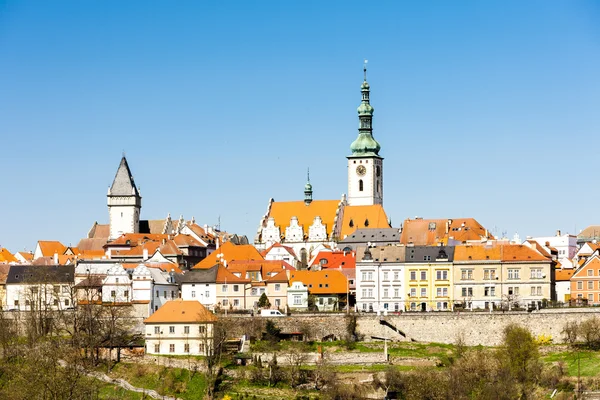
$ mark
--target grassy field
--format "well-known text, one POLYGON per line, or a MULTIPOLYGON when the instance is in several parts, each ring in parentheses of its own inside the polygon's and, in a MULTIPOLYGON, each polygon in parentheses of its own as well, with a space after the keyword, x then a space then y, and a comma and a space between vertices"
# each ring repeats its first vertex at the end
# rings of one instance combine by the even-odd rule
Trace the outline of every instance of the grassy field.
POLYGON ((600 375, 600 352, 596 351, 588 351, 583 350, 579 351, 568 351, 551 353, 542 357, 543 361, 547 363, 556 363, 563 362, 565 366, 568 375, 573 377, 578 376, 578 370, 580 376, 587 377, 594 377, 600 375))

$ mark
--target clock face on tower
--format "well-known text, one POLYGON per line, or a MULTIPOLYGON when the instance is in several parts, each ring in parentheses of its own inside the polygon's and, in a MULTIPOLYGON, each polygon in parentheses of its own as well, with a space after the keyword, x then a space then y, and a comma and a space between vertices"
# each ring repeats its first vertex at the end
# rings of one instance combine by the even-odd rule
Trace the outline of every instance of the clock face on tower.
POLYGON ((359 165, 356 169, 357 174, 360 176, 361 176, 365 175, 366 171, 366 170, 365 166, 361 165, 359 165))

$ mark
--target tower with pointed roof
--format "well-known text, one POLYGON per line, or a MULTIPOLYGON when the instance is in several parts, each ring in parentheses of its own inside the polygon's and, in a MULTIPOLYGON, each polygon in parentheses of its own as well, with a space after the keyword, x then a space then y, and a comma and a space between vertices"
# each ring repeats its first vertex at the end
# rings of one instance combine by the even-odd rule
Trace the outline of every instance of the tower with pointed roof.
POLYGON ((359 123, 358 136, 351 146, 352 154, 347 157, 348 161, 348 204, 353 206, 383 204, 383 157, 379 156, 380 145, 373 136, 373 132, 372 121, 374 108, 371 106, 369 97, 370 93, 370 87, 367 81, 367 77, 366 60, 364 66, 364 80, 361 86, 362 99, 358 109, 359 123))
POLYGON ((139 233, 139 227, 141 203, 141 197, 139 190, 136 186, 125 156, 123 155, 115 177, 111 186, 108 190, 107 201, 109 211, 110 225, 110 233, 109 240, 115 239, 125 233, 139 233))
POLYGON ((304 193, 305 196, 304 201, 307 206, 311 204, 312 200, 312 186, 310 182, 310 180, 309 169, 307 172, 307 183, 305 184, 304 193))

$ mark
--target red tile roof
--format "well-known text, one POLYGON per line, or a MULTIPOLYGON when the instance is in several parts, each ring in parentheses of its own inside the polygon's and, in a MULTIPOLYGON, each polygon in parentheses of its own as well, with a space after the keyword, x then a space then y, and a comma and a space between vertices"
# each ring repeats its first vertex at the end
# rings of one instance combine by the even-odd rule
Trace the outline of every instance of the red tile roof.
POLYGON ((355 253, 352 251, 342 252, 344 251, 335 251, 331 252, 323 251, 317 254, 313 259, 314 260, 310 267, 320 264, 322 268, 331 269, 338 268, 340 267, 344 269, 351 269, 356 267, 355 253), (322 263, 322 260, 326 260, 326 263, 322 263))

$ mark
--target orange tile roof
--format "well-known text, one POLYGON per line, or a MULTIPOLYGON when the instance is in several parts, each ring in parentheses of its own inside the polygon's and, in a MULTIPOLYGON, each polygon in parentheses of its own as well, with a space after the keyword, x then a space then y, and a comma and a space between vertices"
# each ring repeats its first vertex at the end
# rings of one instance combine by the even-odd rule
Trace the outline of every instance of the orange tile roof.
POLYGON ((269 282, 288 282, 288 276, 286 271, 282 271, 273 276, 270 276, 264 279, 264 281, 269 282))
MULTIPOLYGON (((284 276, 279 276, 282 272, 289 271, 295 271, 295 268, 283 261, 279 260, 263 260, 261 261, 233 261, 226 266, 228 270, 233 273, 239 273, 241 277, 246 277, 248 272, 261 271, 261 276, 263 281, 280 281, 284 276)), ((287 274, 284 279, 287 283, 287 274)))
POLYGON ((5 263, 18 262, 18 261, 14 256, 13 254, 9 252, 6 248, 0 248, 0 263, 5 263))
POLYGON ((84 259, 99 259, 103 258, 106 254, 104 250, 80 250, 79 255, 78 253, 78 258, 83 260, 84 259))
POLYGON ((37 241, 40 248, 43 257, 53 256, 56 253, 60 255, 64 252, 66 248, 61 242, 57 241, 37 241))
POLYGON ((170 235, 164 234, 156 234, 142 233, 134 234, 130 233, 128 234, 124 234, 112 241, 108 243, 105 247, 121 245, 124 246, 136 246, 148 242, 160 241, 163 239, 168 239, 170 235))
POLYGON ((294 282, 301 282, 307 287, 310 294, 339 294, 346 293, 348 289, 348 281, 345 275, 339 271, 335 270, 308 271, 303 270, 301 271, 294 271, 290 273, 290 277, 289 279, 290 285, 294 282))
POLYGON ((570 279, 573 275, 575 271, 574 269, 556 269, 555 272, 555 281, 569 281, 570 279))
POLYGON ((218 319, 214 314, 207 310, 200 302, 195 300, 187 301, 179 299, 177 300, 172 300, 167 302, 143 322, 147 324, 168 323, 197 323, 214 322, 218 319))
POLYGON ((311 266, 319 265, 322 259, 327 260, 326 264, 323 264, 322 267, 327 269, 338 268, 340 267, 344 269, 351 268, 355 268, 356 264, 355 253, 352 251, 342 252, 344 251, 335 251, 331 252, 323 251, 318 253, 313 262, 311 266))
POLYGON ((214 243, 215 239, 215 237, 209 233, 204 230, 204 228, 195 223, 188 222, 187 225, 197 236, 208 243, 214 243))
POLYGON ((455 247, 454 258, 454 262, 467 261, 487 261, 518 262, 551 261, 551 259, 540 254, 539 252, 524 245, 460 245, 455 247))
POLYGON ((217 272, 216 283, 250 283, 250 280, 234 275, 233 273, 223 266, 219 266, 217 272))
POLYGON ((436 245, 441 242, 447 244, 450 237, 459 242, 480 240, 483 238, 492 238, 492 235, 478 222, 472 218, 460 218, 458 219, 406 219, 403 224, 403 228, 401 233, 400 242, 404 244, 425 245, 436 245))
POLYGON ((551 257, 551 254, 546 251, 543 246, 536 241, 534 240, 527 240, 527 241, 531 246, 534 249, 544 256, 547 257, 551 257))
POLYGON ((32 261, 33 259, 33 254, 29 252, 24 252, 24 251, 23 252, 19 252, 15 253, 18 254, 22 257, 27 261, 32 261))
POLYGON ((302 201, 273 202, 270 210, 269 217, 273 217, 276 225, 280 227, 280 231, 281 235, 285 235, 285 228, 289 226, 292 217, 297 217, 299 225, 303 226, 305 234, 308 234, 308 228, 313 224, 315 217, 319 216, 326 227, 327 234, 330 235, 334 227, 334 221, 340 200, 314 200, 308 206, 302 201))
POLYGON ((200 242, 190 235, 184 234, 179 234, 173 238, 174 243, 178 246, 181 247, 189 246, 202 247, 206 247, 205 245, 200 242))
POLYGON ((382 205, 367 205, 363 206, 344 206, 342 226, 340 235, 340 239, 343 239, 357 230, 361 228, 390 228, 387 217, 382 205))
POLYGON ((220 260, 230 263, 233 261, 242 260, 246 261, 251 260, 263 260, 263 257, 253 245, 236 245, 231 242, 226 242, 221 246, 193 267, 195 269, 210 268, 219 262, 218 254, 223 254, 223 256, 220 260))

